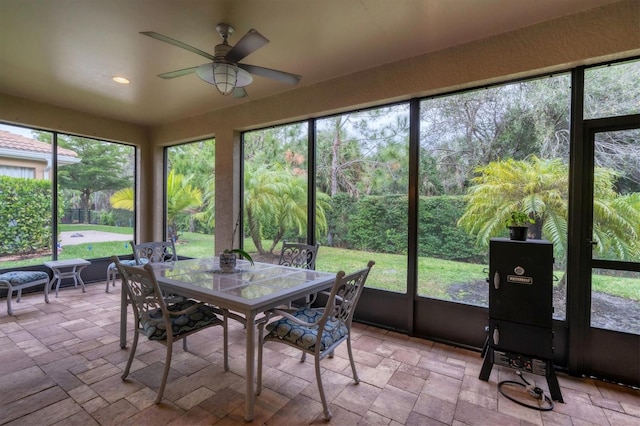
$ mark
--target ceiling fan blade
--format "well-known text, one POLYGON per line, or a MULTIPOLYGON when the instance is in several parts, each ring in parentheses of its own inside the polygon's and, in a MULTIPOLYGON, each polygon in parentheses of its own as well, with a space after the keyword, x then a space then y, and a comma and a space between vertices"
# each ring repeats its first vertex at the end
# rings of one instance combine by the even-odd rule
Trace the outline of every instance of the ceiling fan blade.
POLYGON ((293 74, 280 71, 263 67, 246 64, 242 64, 238 63, 237 66, 243 69, 252 74, 272 79, 277 80, 284 83, 291 84, 296 84, 300 81, 301 77, 300 75, 293 74))
POLYGON ((215 59, 214 56, 208 53, 194 47, 186 44, 179 41, 158 33, 151 31, 148 31, 139 33, 150 37, 167 43, 187 50, 204 57, 209 59, 213 61, 215 59))
POLYGON ((248 97, 248 95, 246 91, 243 87, 236 87, 236 89, 232 92, 232 96, 237 99, 242 98, 248 97))
POLYGON ((190 74, 195 72, 198 68, 198 66, 194 66, 196 67, 191 67, 183 69, 165 73, 159 74, 158 77, 160 77, 164 79, 170 79, 190 74))
POLYGON ((236 63, 238 62, 256 50, 269 43, 269 40, 262 35, 257 31, 253 29, 250 29, 232 48, 225 56, 226 60, 232 63, 236 63))

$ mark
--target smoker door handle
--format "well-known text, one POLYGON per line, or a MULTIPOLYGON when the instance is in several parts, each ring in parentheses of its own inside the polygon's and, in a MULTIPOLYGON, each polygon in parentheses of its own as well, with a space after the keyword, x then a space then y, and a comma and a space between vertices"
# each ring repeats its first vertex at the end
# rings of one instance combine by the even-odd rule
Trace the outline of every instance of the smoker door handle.
POLYGON ((493 331, 493 341, 495 346, 499 345, 500 336, 498 335, 500 334, 497 326, 496 326, 493 331))
POLYGON ((500 283, 500 276, 498 271, 496 271, 494 275, 493 284, 494 282, 494 287, 497 291, 499 289, 500 283))

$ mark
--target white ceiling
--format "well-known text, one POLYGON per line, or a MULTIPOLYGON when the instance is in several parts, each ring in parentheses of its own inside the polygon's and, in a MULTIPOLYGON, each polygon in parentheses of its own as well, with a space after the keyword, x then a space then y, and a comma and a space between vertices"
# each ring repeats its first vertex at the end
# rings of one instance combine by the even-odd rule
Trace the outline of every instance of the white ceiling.
POLYGON ((0 0, 0 92, 142 125, 156 125, 268 96, 384 64, 442 49, 607 4, 613 0, 245 0, 0 0), (232 25, 236 32, 228 40, 232 46, 252 27, 271 41, 240 62, 286 71, 303 76, 297 87, 255 76, 252 84, 246 87, 249 98, 224 97, 194 74, 168 80, 160 79, 157 74, 207 63, 207 59, 185 50, 139 34, 143 31, 155 31, 210 53, 221 40, 214 27, 222 22, 232 25), (119 85, 110 80, 117 74, 132 80, 130 85, 119 85))

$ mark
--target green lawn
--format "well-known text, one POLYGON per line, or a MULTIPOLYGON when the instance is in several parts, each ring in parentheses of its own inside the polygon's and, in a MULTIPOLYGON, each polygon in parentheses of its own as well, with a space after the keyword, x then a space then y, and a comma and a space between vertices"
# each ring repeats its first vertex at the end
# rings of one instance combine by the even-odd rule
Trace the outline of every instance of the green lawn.
MULTIPOLYGON (((354 271, 365 267, 368 260, 375 260, 376 266, 368 281, 368 286, 402 293, 406 292, 406 281, 407 259, 404 255, 387 254, 366 252, 321 246, 316 266, 318 270, 335 272, 339 270, 354 271)), ((431 258, 418 258, 418 294, 444 299, 449 299, 446 288, 455 283, 474 282, 485 283, 487 265, 474 264, 431 258)), ((91 243, 65 246, 58 257, 62 259, 75 258, 99 258, 132 253, 127 241, 91 243)), ((593 290, 633 300, 640 301, 640 280, 630 278, 599 275, 593 275, 593 290)), ((213 236, 186 232, 181 235, 177 245, 177 251, 181 256, 194 257, 214 256, 213 236)), ((71 231, 94 230, 132 235, 132 228, 97 225, 69 225, 65 224, 60 227, 60 231, 71 231)), ((22 260, 7 260, 0 263, 0 269, 41 264, 51 259, 50 255, 22 260)), ((246 239, 244 249, 251 253, 256 251, 251 239, 246 239)), ((263 247, 268 247, 271 242, 266 240, 263 247)), ((560 276, 563 271, 557 271, 555 275, 560 276)))

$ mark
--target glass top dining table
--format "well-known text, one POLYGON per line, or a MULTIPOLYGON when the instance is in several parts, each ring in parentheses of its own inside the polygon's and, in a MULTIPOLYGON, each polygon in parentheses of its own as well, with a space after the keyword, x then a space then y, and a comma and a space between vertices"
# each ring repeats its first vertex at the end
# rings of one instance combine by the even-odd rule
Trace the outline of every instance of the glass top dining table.
MULTIPOLYGON (((214 305, 241 314, 246 321, 246 388, 245 421, 253 420, 255 397, 254 386, 255 378, 256 316, 260 313, 329 288, 334 282, 336 275, 331 273, 256 262, 252 265, 244 260, 238 260, 235 271, 231 273, 224 273, 220 270, 217 256, 152 264, 156 278, 161 288, 169 293, 190 298, 214 305)), ((126 298, 123 290, 121 310, 121 347, 126 347, 126 298)))

